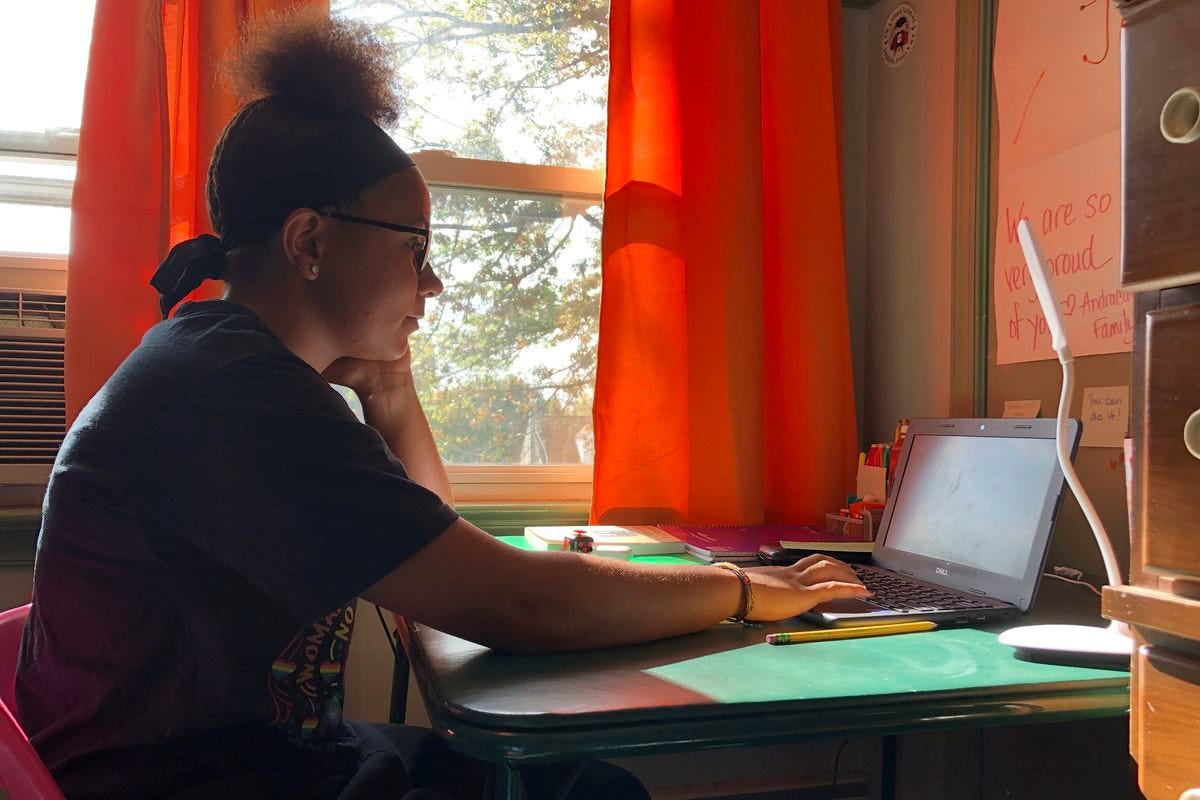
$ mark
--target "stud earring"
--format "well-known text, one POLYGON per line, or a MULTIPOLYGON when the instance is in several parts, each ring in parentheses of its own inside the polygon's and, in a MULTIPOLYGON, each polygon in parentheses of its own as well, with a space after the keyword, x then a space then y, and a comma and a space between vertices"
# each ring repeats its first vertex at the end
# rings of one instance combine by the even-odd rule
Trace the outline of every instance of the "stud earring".
POLYGON ((318 264, 315 263, 310 266, 310 270, 313 276, 317 276, 320 272, 320 268, 318 264))

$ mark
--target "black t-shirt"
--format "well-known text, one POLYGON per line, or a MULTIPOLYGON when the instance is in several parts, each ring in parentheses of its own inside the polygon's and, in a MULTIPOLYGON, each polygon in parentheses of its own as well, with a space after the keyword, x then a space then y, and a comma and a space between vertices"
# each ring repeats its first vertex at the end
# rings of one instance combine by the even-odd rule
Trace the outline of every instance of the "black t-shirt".
POLYGON ((437 495, 412 481, 375 430, 358 422, 338 393, 280 342, 250 310, 225 300, 184 305, 173 318, 155 326, 78 417, 61 449, 48 486, 35 566, 33 606, 22 642, 15 690, 19 716, 36 749, 71 797, 156 797, 220 775, 264 767, 301 778, 314 796, 335 797, 358 763, 358 740, 340 718, 345 664, 354 623, 354 599, 446 529, 458 517, 437 495))

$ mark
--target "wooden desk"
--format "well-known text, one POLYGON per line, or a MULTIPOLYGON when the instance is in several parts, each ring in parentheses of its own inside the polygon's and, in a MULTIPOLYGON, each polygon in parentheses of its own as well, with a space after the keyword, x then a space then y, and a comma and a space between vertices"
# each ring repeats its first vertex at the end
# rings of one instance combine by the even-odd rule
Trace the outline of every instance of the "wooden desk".
MULTIPOLYGON (((702 747, 733 747, 852 735, 891 735, 906 732, 1046 722, 1125 715, 1129 706, 1129 673, 1044 665, 1017 660, 1010 649, 998 644, 995 630, 952 629, 899 636, 775 647, 764 644, 765 633, 807 626, 793 621, 754 628, 726 624, 675 639, 601 651, 531 656, 506 656, 422 625, 409 622, 401 632, 434 729, 456 750, 497 765, 496 797, 520 797, 516 767, 530 763, 688 751, 702 747)), ((1078 600, 1098 625, 1098 599, 1081 589, 1058 584, 1043 593, 1078 600)), ((1079 609, 1039 616, 1039 620, 1079 621, 1079 609)))

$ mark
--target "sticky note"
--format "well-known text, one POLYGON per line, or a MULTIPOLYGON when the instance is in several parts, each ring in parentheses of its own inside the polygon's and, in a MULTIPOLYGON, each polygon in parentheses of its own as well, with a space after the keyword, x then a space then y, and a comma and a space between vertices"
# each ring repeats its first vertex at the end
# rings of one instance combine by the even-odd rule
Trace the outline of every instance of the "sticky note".
POLYGON ((1087 447, 1122 447, 1124 438, 1128 429, 1129 386, 1117 386, 1115 387, 1097 387, 1084 389, 1081 416, 1083 428, 1081 445, 1087 447))
POLYGON ((1040 412, 1041 400, 1007 400, 1004 404, 1004 408, 1002 416, 1005 418, 1035 418, 1039 416, 1040 412))
POLYGON ((886 497, 886 469, 882 467, 860 465, 858 468, 856 490, 859 497, 871 499, 882 502, 886 497))

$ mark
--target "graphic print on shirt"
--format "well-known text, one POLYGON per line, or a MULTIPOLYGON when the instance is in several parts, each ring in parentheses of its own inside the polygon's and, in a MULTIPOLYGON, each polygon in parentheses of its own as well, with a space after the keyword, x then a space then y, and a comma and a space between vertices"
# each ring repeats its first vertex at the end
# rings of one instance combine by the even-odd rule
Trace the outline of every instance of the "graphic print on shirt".
POLYGON ((331 612, 309 626, 300 630, 278 655, 273 663, 268 681, 268 690, 274 704, 275 714, 271 724, 294 741, 301 741, 316 736, 323 736, 341 723, 344 685, 344 671, 354 624, 354 605, 350 604, 331 612))

